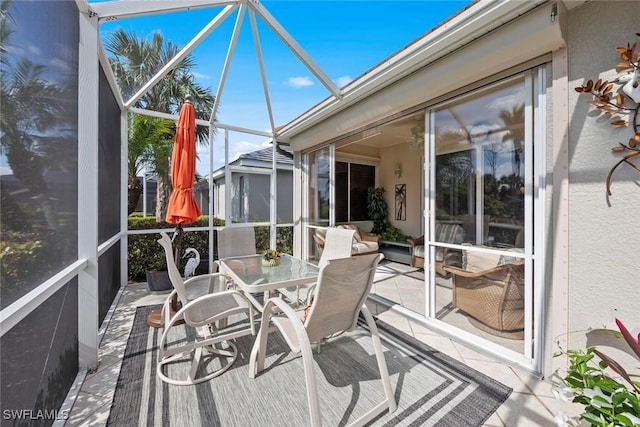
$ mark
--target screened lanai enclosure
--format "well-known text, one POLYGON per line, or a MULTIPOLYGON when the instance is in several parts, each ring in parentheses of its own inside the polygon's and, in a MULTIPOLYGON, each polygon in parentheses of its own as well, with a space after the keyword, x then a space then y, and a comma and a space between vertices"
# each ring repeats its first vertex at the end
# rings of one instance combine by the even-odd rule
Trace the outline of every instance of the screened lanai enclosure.
POLYGON ((259 1, 29 1, 13 0, 1 2, 0 193, 0 376, 2 409, 48 410, 46 423, 64 417, 87 373, 98 366, 98 348, 129 278, 130 241, 140 235, 176 230, 172 223, 142 230, 129 230, 128 197, 131 117, 168 120, 171 132, 187 93, 176 95, 161 110, 148 101, 192 53, 216 56, 215 82, 207 108, 196 113, 198 168, 197 199, 206 215, 196 224, 183 224, 184 233, 206 234, 204 269, 212 268, 220 225, 260 227, 266 247, 280 249, 277 230, 288 230, 292 255, 307 261, 318 262, 326 227, 348 227, 357 231, 354 247, 371 238, 386 258, 378 266, 369 301, 382 311, 505 364, 539 376, 550 374, 562 363, 552 356, 559 339, 566 348, 584 348, 584 338, 571 333, 609 323, 613 314, 632 317, 636 312, 635 264, 618 262, 632 252, 634 227, 629 214, 637 197, 637 176, 616 171, 616 200, 604 196, 603 181, 610 166, 599 144, 611 137, 572 86, 584 84, 585 70, 612 80, 611 58, 594 55, 594 50, 613 51, 637 31, 637 2, 475 1, 340 89, 259 1), (117 24, 161 16, 173 25, 187 18, 185 41, 134 83, 124 85, 105 37, 117 24), (270 86, 266 44, 285 50, 323 89, 322 99, 306 99, 295 117, 281 117, 270 86), (218 120, 246 99, 229 99, 226 91, 234 73, 234 53, 249 49, 256 67, 251 94, 258 94, 268 129, 218 120), (383 190, 387 230, 378 234, 367 205, 369 189, 383 190), (607 34, 592 37, 590 22, 605 15, 629 35, 607 34), (260 153, 235 158, 234 145, 246 138, 260 138, 260 153), (293 207, 285 216, 278 213, 284 199, 293 207), (202 48, 211 37, 220 37, 216 48, 202 48), (255 200, 262 202, 259 218, 252 216, 255 200))
MULTIPOLYGON (((512 359, 530 367, 535 365, 533 300, 515 304, 515 338, 483 333, 484 324, 470 325, 465 314, 451 313, 455 272, 423 270, 415 265, 404 237, 426 236, 423 263, 438 265, 438 254, 501 257, 517 264, 517 290, 532 295, 532 283, 520 270, 532 273, 531 252, 531 194, 525 191, 532 167, 531 140, 523 137, 534 124, 531 112, 525 115, 522 107, 532 102, 522 91, 543 81, 541 62, 514 71, 514 77, 496 79, 466 95, 426 106, 419 103, 349 133, 339 129, 310 136, 295 150, 281 148, 291 135, 302 132, 327 110, 340 111, 370 93, 369 82, 382 80, 383 71, 372 72, 340 89, 264 7, 257 1, 77 2, 7 2, 2 24, 10 30, 3 42, 3 86, 9 89, 2 99, 2 257, 1 315, 2 387, 6 407, 60 408, 76 377, 97 366, 97 348, 104 332, 101 328, 127 280, 128 237, 139 233, 157 234, 161 229, 128 231, 127 206, 129 121, 132 115, 174 120, 184 99, 175 98, 166 111, 153 110, 144 96, 165 84, 167 76, 206 39, 226 25, 228 36, 225 49, 220 52, 219 78, 210 110, 195 117, 201 141, 209 146, 199 151, 200 161, 208 166, 208 177, 214 172, 214 138, 222 139, 220 150, 224 157, 223 186, 209 185, 206 212, 215 212, 214 203, 225 207, 222 219, 229 226, 241 225, 238 214, 245 202, 247 175, 266 177, 261 187, 269 206, 269 217, 249 225, 269 228, 269 246, 275 248, 278 227, 294 228, 292 252, 303 259, 317 261, 319 253, 313 235, 317 229, 351 222, 369 234, 372 225, 367 210, 367 189, 383 185, 394 188, 403 205, 391 204, 392 225, 402 227, 400 241, 382 241, 380 249, 390 261, 408 269, 404 299, 389 294, 384 273, 372 296, 380 303, 419 320, 432 319, 446 331, 465 330, 472 341, 513 352, 512 359), (121 88, 101 39, 100 26, 149 15, 186 13, 204 9, 211 17, 186 44, 151 71, 150 78, 121 88), (306 126, 297 119, 281 127, 283 119, 274 116, 260 40, 265 34, 284 45, 326 90, 326 98, 305 113, 306 126), (232 69, 233 55, 240 42, 243 27, 253 48, 270 131, 217 121, 218 112, 225 104, 225 83, 232 69), (247 162, 232 163, 230 145, 235 134, 257 135, 270 142, 272 167, 258 167, 247 162), (492 117, 475 117, 473 111, 488 100, 514 96, 519 100, 510 105, 509 122, 492 117), (277 155, 293 160, 292 189, 277 184, 277 155), (454 242, 433 237, 436 224, 464 228, 465 238, 454 242), (278 221, 278 192, 294 197, 292 223, 278 221), (48 31, 29 32, 34 23, 48 31), (11 46, 32 46, 32 53, 26 49, 12 50, 11 46), (435 212, 427 223, 423 212, 435 212), (472 128, 479 120, 492 121, 472 128), (428 171, 426 162, 437 165, 428 171)), ((208 225, 184 226, 185 232, 208 232, 207 266, 213 261, 217 225, 209 214, 208 225)), ((412 61, 396 62, 410 68, 412 61)), ((400 52, 410 58, 411 48, 400 52)))
MULTIPOLYGON (((224 165, 229 163, 230 134, 250 134, 277 142, 276 119, 273 114, 262 56, 259 29, 271 31, 333 95, 338 95, 338 88, 258 1, 95 2, 3 1, 2 77, 2 214, 2 276, 0 288, 1 367, 3 408, 30 409, 60 408, 77 376, 97 366, 97 348, 104 332, 101 327, 127 278, 127 125, 131 114, 176 121, 178 104, 170 111, 152 111, 137 101, 164 81, 165 77, 222 23, 233 29, 226 39, 227 49, 220 52, 221 63, 213 108, 196 122, 210 148, 204 155, 211 175, 213 168, 213 135, 223 136, 224 165), (183 47, 151 73, 153 77, 125 90, 119 87, 99 36, 101 24, 161 13, 179 13, 189 10, 209 10, 210 21, 183 47), (215 121, 241 28, 251 33, 271 131, 257 130, 233 123, 226 124, 215 121)), ((291 155, 272 143, 274 161, 269 169, 235 165, 224 169, 227 184, 249 175, 267 176, 267 217, 250 225, 270 228, 270 246, 276 246, 276 227, 291 227, 291 223, 277 223, 277 182, 275 170, 276 151, 291 155)), ((185 232, 204 231, 210 233, 208 257, 212 261, 216 227, 210 214, 208 227, 185 227, 185 232)), ((226 185, 225 206, 241 203, 231 185, 226 185)), ((223 219, 228 224, 238 224, 232 209, 227 209, 223 219)), ((213 186, 209 187, 209 204, 204 211, 213 213, 213 186)), ((64 411, 44 414, 47 419, 64 415, 64 411)), ((145 230, 153 234, 161 230, 145 230)))

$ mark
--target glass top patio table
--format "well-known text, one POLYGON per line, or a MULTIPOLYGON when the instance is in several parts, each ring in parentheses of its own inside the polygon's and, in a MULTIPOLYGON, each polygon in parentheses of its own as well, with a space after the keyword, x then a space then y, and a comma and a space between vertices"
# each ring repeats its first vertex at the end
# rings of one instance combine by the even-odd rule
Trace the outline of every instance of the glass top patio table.
POLYGON ((262 266, 262 255, 255 255, 224 258, 220 260, 221 271, 230 275, 234 281, 243 291, 251 293, 265 292, 280 289, 300 286, 316 282, 319 274, 319 268, 315 265, 287 254, 280 254, 281 263, 276 266, 262 266))

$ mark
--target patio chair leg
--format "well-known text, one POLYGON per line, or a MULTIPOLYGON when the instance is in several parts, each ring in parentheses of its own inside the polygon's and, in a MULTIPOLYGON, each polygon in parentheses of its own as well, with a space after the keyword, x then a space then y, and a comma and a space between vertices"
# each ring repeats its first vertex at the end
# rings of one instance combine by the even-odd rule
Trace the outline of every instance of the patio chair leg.
POLYGON ((261 324, 250 355, 249 366, 249 378, 255 378, 264 368, 264 364, 268 333, 269 335, 269 314, 266 309, 262 314, 261 324))
POLYGON ((382 347, 378 329, 370 312, 366 305, 363 305, 361 312, 364 316, 367 322, 371 335, 372 339, 377 362, 386 399, 390 413, 394 412, 397 408, 397 403, 395 400, 389 377, 388 369, 382 347))
POLYGON ((301 350, 303 362, 307 392, 310 420, 312 427, 321 426, 321 419, 317 388, 314 367, 314 361, 311 346, 307 339, 305 344, 301 342, 301 350))

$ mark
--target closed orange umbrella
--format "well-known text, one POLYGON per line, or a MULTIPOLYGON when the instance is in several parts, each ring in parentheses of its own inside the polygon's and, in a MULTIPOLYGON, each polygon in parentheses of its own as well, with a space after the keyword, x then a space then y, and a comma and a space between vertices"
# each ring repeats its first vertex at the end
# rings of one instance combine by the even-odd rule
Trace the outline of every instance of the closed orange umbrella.
MULTIPOLYGON (((167 208, 166 223, 177 224, 174 252, 174 259, 177 265, 180 258, 181 244, 183 233, 182 224, 194 223, 202 213, 193 195, 193 187, 195 172, 196 153, 195 148, 195 111, 188 95, 182 107, 179 114, 175 140, 172 153, 171 170, 172 191, 167 208)), ((152 311, 147 320, 148 325, 154 327, 163 327, 162 309, 152 311)), ((175 294, 171 302, 171 316, 180 309, 175 294)))
POLYGON ((188 224, 196 221, 202 213, 193 195, 196 156, 195 143, 195 110, 188 97, 181 108, 177 125, 175 141, 173 148, 171 166, 171 178, 173 189, 169 201, 167 210, 166 221, 172 224, 188 224))

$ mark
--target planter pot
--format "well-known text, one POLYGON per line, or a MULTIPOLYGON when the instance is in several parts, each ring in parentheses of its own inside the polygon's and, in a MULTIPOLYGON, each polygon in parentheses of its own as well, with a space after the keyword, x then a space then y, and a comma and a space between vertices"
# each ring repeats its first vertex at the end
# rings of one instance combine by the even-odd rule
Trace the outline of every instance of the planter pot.
POLYGON ((171 291, 173 288, 167 271, 147 270, 146 273, 147 284, 150 291, 155 292, 165 293, 171 291))
POLYGON ((263 257, 262 261, 262 265, 266 267, 274 267, 280 265, 281 260, 279 258, 277 259, 264 259, 263 257))

